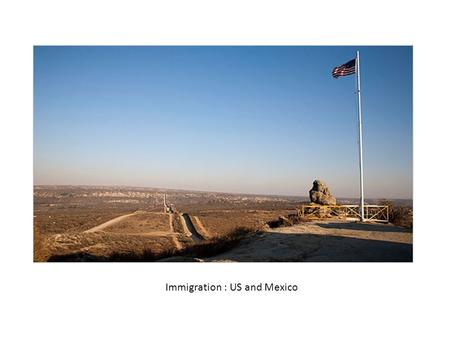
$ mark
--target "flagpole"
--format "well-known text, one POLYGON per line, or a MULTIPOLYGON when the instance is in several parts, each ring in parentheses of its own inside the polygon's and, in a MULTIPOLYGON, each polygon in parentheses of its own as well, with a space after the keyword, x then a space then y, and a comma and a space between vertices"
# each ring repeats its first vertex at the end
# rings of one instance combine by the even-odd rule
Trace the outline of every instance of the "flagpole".
POLYGON ((364 188, 363 165, 363 151, 362 128, 361 104, 360 81, 360 67, 359 50, 356 53, 356 59, 357 81, 357 90, 358 112, 359 138, 359 158, 360 180, 360 221, 364 221, 365 217, 364 212, 364 188))

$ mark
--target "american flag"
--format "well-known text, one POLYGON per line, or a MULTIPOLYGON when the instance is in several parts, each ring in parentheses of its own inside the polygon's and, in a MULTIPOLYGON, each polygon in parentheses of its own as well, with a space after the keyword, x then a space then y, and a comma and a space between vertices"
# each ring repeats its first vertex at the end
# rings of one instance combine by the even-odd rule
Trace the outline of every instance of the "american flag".
POLYGON ((332 72, 332 76, 335 78, 337 78, 341 76, 346 76, 350 75, 355 74, 355 59, 353 59, 340 66, 334 68, 332 72))

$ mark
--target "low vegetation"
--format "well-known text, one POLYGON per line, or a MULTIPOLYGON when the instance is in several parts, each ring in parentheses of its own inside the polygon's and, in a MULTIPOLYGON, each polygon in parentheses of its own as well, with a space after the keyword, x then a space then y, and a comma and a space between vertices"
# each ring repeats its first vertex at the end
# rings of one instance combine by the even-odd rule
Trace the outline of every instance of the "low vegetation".
POLYGON ((296 214, 290 214, 286 216, 282 216, 275 220, 269 220, 266 224, 271 228, 285 227, 294 226, 294 225, 299 223, 302 219, 296 214))
MULTIPOLYGON (((36 187, 34 198, 34 261, 95 262, 115 262, 196 261, 222 255, 241 244, 246 244, 259 237, 251 234, 270 228, 290 227, 311 220, 298 215, 296 208, 302 201, 290 198, 177 191, 168 191, 169 199, 181 212, 189 214, 194 228, 203 238, 195 238, 179 221, 179 217, 172 217, 162 213, 162 192, 149 189, 117 188, 51 187, 36 187), (119 216, 132 213, 137 210, 136 214, 120 220, 96 231, 84 232, 119 216)), ((405 227, 412 227, 412 209, 408 201, 383 201, 378 204, 390 205, 390 222, 405 227)))
POLYGON ((193 216, 197 216, 199 219, 207 228, 212 237, 223 237, 241 227, 244 225, 249 228, 255 229, 259 229, 268 222, 282 216, 288 216, 288 214, 293 212, 293 210, 281 209, 277 211, 263 210, 229 210, 201 211, 191 215, 193 216))
POLYGON ((392 201, 386 200, 380 200, 378 203, 381 205, 385 205, 389 206, 389 220, 392 224, 405 227, 412 228, 413 224, 413 211, 412 207, 407 206, 403 205, 395 205, 392 201))
POLYGON ((194 261, 198 259, 215 256, 236 247, 239 243, 251 234, 258 232, 258 230, 247 228, 239 228, 225 236, 212 238, 212 239, 198 243, 192 244, 178 250, 173 248, 160 252, 155 252, 151 250, 146 250, 139 252, 114 252, 107 256, 98 256, 85 252, 79 252, 62 255, 53 255, 47 260, 50 262, 153 262, 169 258, 173 261, 194 261))

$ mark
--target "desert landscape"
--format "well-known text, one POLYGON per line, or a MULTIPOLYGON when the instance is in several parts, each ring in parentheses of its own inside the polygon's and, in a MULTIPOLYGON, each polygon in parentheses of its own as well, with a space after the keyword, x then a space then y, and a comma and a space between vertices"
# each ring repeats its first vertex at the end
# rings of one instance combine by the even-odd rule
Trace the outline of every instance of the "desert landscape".
MULTIPOLYGON (((300 205, 310 205, 309 197, 267 196, 125 187, 60 186, 34 186, 34 260, 38 262, 51 261, 135 262, 156 261, 228 262, 318 261, 412 261, 412 204, 409 200, 382 201, 391 205, 391 217, 398 224, 349 221, 326 215, 322 217, 300 217, 298 211, 300 205), (400 209, 404 216, 395 218, 395 211, 398 215, 400 209), (411 217, 405 221, 405 214, 411 217)), ((350 199, 337 199, 340 204, 355 203, 350 199)))
POLYGON ((409 48, 363 48, 360 53, 390 69, 377 87, 380 93, 368 91, 370 102, 385 103, 398 86, 384 92, 385 84, 403 78, 404 96, 398 97, 398 105, 384 104, 368 115, 376 120, 369 128, 368 174, 364 185, 363 118, 361 104, 359 49, 330 47, 192 46, 57 47, 37 46, 35 51, 34 216, 34 262, 152 262, 157 261, 218 262, 299 262, 412 261, 412 195, 411 98, 407 90, 411 83, 409 63, 412 54, 409 48), (391 60, 405 60, 393 68, 391 60), (353 133, 357 121, 358 134, 353 133))

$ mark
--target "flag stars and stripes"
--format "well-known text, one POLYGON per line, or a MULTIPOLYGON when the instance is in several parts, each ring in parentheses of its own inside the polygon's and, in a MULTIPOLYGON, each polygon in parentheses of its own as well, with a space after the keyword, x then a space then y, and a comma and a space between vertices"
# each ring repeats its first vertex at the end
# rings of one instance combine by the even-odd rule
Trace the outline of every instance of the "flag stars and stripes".
POLYGON ((346 76, 350 75, 355 74, 355 66, 356 62, 354 61, 357 59, 353 59, 340 66, 334 68, 332 72, 332 76, 335 78, 337 78, 341 76, 346 76))

